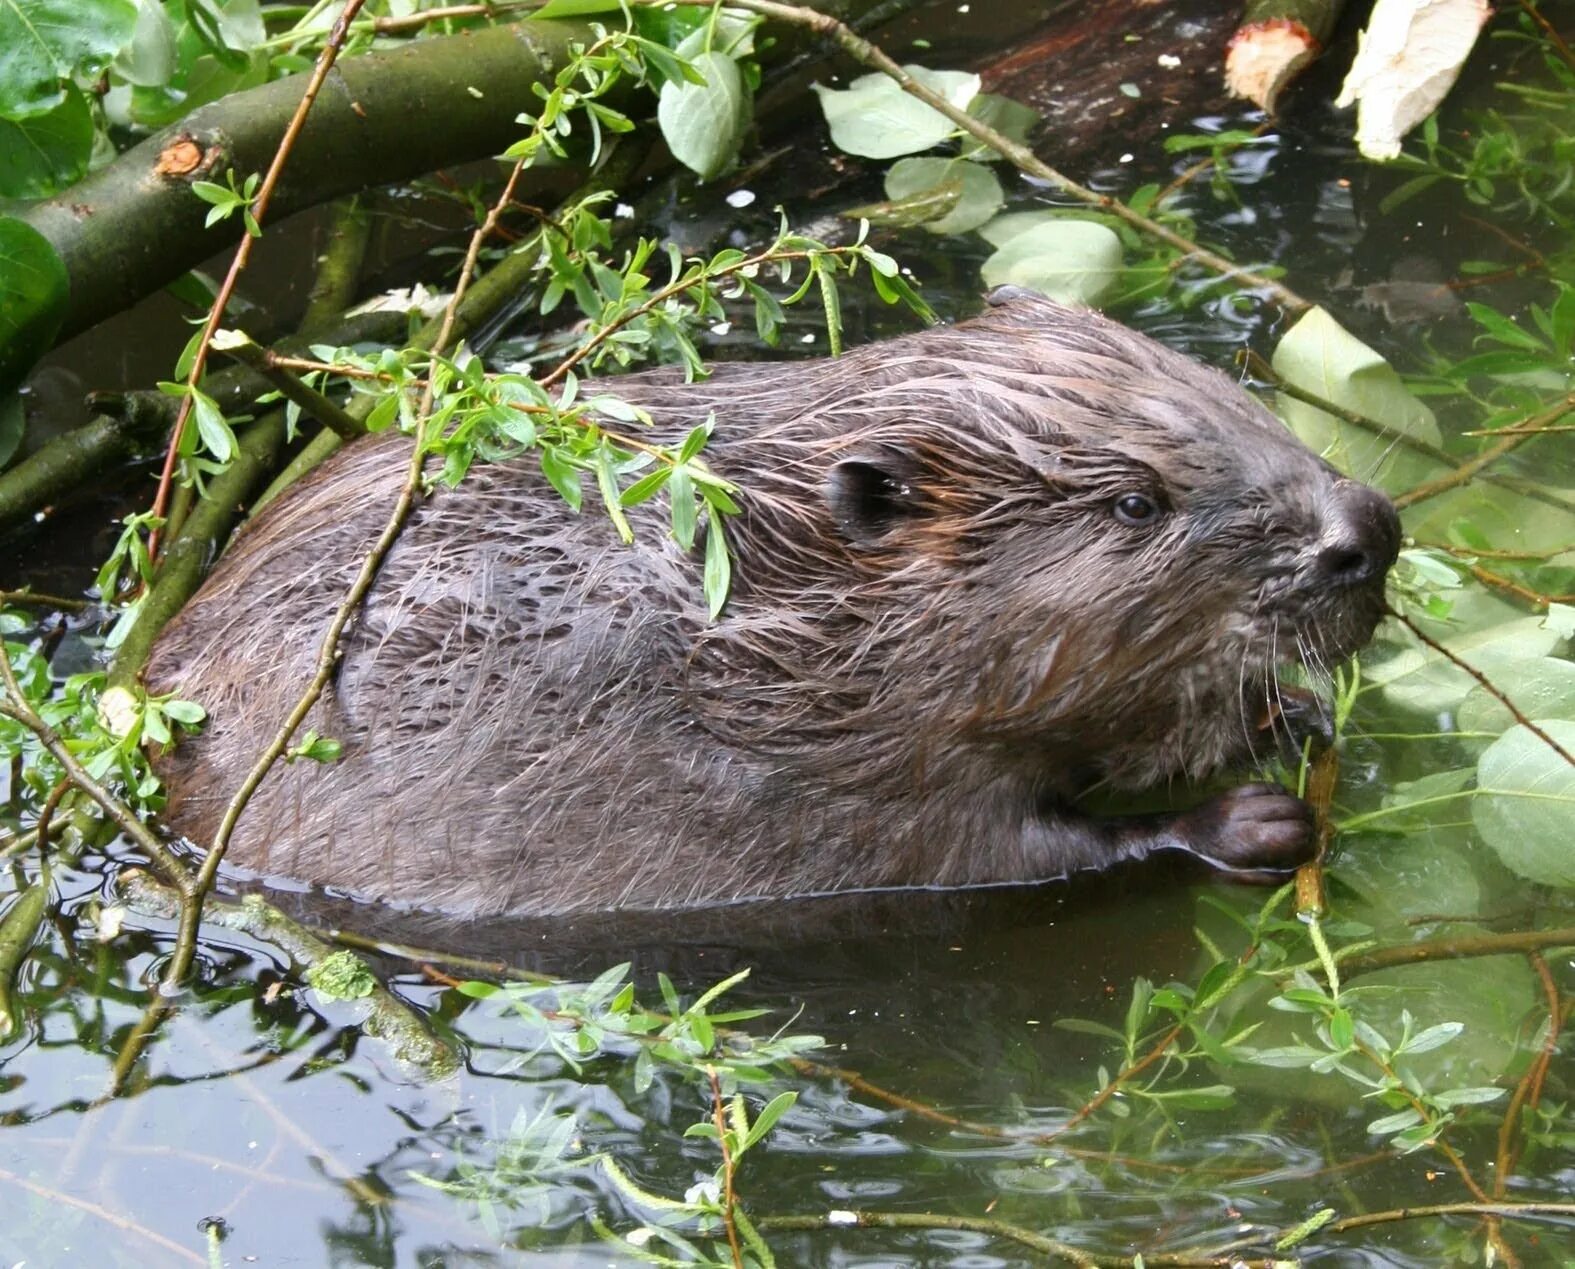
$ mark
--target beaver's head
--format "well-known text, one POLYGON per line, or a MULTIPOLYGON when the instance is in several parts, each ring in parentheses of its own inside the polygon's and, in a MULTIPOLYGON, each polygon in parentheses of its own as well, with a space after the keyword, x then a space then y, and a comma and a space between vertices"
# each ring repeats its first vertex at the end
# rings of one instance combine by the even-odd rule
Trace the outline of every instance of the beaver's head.
POLYGON ((1384 579, 1399 547, 1399 522, 1387 497, 1334 471, 1228 379, 1114 323, 1018 292, 1001 298, 981 319, 851 354, 779 401, 770 383, 757 402, 784 420, 747 443, 769 479, 727 468, 757 504, 738 529, 740 601, 715 638, 735 671, 757 655, 807 689, 792 712, 801 733, 812 718, 845 734, 891 727, 932 746, 948 736, 1030 765, 1079 763, 1089 777, 1138 788, 1181 774, 1202 776, 1262 750, 1264 723, 1277 715, 1279 669, 1297 662, 1319 676, 1367 641, 1382 613, 1384 579))

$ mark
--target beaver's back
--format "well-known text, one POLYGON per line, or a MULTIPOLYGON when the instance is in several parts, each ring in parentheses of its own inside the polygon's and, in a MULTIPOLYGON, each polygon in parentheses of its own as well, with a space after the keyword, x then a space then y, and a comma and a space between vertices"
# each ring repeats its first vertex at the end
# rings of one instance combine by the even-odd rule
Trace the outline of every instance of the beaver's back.
MULTIPOLYGON (((649 523, 635 546, 622 546, 604 515, 575 516, 528 461, 478 468, 459 490, 440 489, 416 507, 344 638, 340 664, 303 727, 343 743, 341 762, 278 764, 256 793, 231 843, 228 859, 243 868, 384 895, 415 894, 436 905, 463 910, 499 906, 515 869, 554 871, 572 898, 589 898, 589 878, 577 879, 573 859, 607 815, 643 815, 642 798, 668 761, 706 767, 705 757, 677 752, 671 700, 688 642, 681 630, 697 581, 649 523)), ((168 823, 200 845, 209 841, 232 794, 311 682, 327 624, 384 525, 406 473, 409 444, 398 438, 349 445, 247 529, 201 591, 158 642, 147 675, 150 691, 174 691, 204 703, 210 723, 160 763, 170 791, 168 823)), ((602 876, 598 889, 620 890, 630 879, 602 876)))

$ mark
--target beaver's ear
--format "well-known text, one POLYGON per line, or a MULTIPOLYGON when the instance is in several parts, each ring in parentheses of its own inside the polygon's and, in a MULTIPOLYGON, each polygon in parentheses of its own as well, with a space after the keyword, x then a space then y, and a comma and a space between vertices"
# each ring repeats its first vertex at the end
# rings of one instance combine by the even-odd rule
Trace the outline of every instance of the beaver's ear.
POLYGON ((850 542, 867 543, 882 539, 905 520, 922 513, 929 503, 919 482, 925 466, 913 455, 897 447, 881 445, 860 449, 839 461, 830 469, 825 486, 825 498, 839 529, 850 542))

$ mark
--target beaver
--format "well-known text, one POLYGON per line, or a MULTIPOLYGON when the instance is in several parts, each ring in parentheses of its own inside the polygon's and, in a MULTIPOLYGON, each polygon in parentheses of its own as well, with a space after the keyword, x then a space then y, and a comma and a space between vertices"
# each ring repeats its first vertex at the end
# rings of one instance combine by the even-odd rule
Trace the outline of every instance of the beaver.
MULTIPOLYGON (((1277 728, 1318 729, 1318 711, 1285 706, 1275 671, 1296 661, 1321 674, 1370 638, 1400 537, 1389 499, 1337 473, 1229 379, 1105 318, 1010 290, 976 318, 816 361, 720 364, 693 385, 658 371, 618 379, 617 395, 651 412, 651 440, 670 445, 714 415, 704 461, 739 488, 740 514, 725 521, 735 580, 722 615, 710 620, 701 589, 702 555, 673 541, 664 496, 629 511, 637 539, 625 546, 605 515, 574 512, 526 455, 482 466, 417 506, 345 637, 335 677, 305 725, 343 744, 342 761, 275 766, 243 816, 228 861, 257 873, 459 914, 542 914, 670 908, 871 888, 946 887, 1049 879, 1166 849, 1190 851, 1229 871, 1290 870, 1314 849, 1309 808, 1278 787, 1248 783, 1181 812, 1098 819, 1077 809, 1080 794, 1197 781, 1263 757, 1277 728)), ((154 649, 147 684, 206 704, 210 725, 163 760, 169 824, 199 844, 210 838, 224 804, 311 679, 327 617, 353 580, 407 473, 409 440, 388 436, 352 443, 256 518, 154 649)))

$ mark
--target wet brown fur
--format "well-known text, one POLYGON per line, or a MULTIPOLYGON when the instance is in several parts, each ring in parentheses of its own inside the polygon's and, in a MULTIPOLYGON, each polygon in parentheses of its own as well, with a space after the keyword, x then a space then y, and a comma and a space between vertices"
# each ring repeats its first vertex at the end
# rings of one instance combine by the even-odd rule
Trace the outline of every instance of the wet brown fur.
MULTIPOLYGON (((631 511, 638 541, 625 548, 592 500, 578 517, 548 488, 531 456, 482 467, 416 509, 347 636, 337 676, 306 725, 345 743, 342 763, 277 767, 243 818, 229 861, 250 870, 463 913, 647 909, 878 886, 953 885, 1051 877, 1168 845, 1240 866, 1288 866, 1304 853, 1306 833, 1261 799, 1202 817, 1100 823, 1076 814, 1070 799, 1093 784, 1131 790, 1207 776, 1253 756, 1277 661, 1302 661, 1319 671, 1366 640, 1381 609, 1381 582, 1330 587, 1317 562, 1357 516, 1393 559, 1392 511, 1326 466, 1227 379, 1106 320, 1018 294, 974 320, 816 362, 719 366, 709 381, 684 387, 661 375, 619 379, 617 393, 649 408, 664 442, 715 413, 706 461, 740 488, 743 513, 728 523, 736 584, 721 621, 705 618, 698 550, 686 556, 665 532, 665 497, 631 511), (1111 510, 1130 491, 1161 505, 1153 525, 1127 526, 1111 510)), ((207 705, 211 726, 165 761, 172 825, 202 844, 244 772, 309 682, 325 622, 381 526, 405 473, 405 442, 395 437, 352 444, 258 518, 156 648, 148 683, 207 705)))

